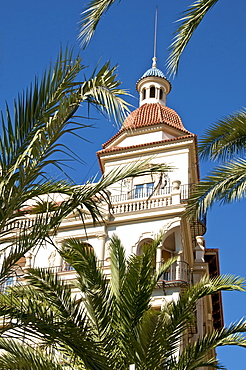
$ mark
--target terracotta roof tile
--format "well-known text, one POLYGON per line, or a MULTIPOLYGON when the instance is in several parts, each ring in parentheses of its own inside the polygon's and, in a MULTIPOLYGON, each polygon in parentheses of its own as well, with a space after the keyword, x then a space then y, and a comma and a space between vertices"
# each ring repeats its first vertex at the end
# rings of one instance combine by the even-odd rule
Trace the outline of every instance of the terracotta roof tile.
POLYGON ((141 106, 135 110, 131 113, 129 115, 125 120, 122 127, 129 128, 133 128, 147 126, 155 124, 165 123, 169 125, 178 129, 184 130, 188 132, 184 127, 181 119, 177 113, 172 109, 168 107, 162 105, 158 103, 146 103, 141 106))
POLYGON ((141 106, 129 114, 123 123, 123 127, 111 138, 105 143, 101 146, 104 148, 120 135, 123 132, 129 129, 140 128, 140 127, 151 126, 163 123, 168 125, 179 130, 188 134, 191 134, 183 125, 182 121, 178 114, 172 109, 168 107, 162 105, 158 103, 146 103, 141 106))

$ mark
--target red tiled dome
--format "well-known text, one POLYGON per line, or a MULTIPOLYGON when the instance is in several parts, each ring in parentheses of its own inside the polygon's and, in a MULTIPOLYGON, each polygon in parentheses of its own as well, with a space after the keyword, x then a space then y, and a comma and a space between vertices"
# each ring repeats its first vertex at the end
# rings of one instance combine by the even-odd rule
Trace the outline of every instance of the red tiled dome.
POLYGON ((158 103, 146 103, 141 106, 135 110, 127 117, 123 123, 123 128, 134 128, 153 125, 163 123, 167 124, 183 131, 188 131, 184 127, 181 119, 177 113, 172 109, 168 107, 162 105, 158 103))

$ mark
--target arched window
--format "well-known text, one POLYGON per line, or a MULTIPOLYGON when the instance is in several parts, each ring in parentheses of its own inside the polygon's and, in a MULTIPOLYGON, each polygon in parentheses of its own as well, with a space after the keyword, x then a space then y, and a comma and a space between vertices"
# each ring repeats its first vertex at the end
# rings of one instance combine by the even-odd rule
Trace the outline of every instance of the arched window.
POLYGON ((152 86, 150 88, 150 98, 155 98, 155 88, 156 87, 152 86))
MULTIPOLYGON (((139 244, 137 250, 137 255, 139 255, 143 254, 144 249, 150 247, 152 245, 153 241, 151 238, 145 238, 147 239, 143 239, 139 244)), ((153 272, 156 268, 156 255, 154 255, 153 262, 153 272)))
POLYGON ((162 257, 163 257, 166 262, 167 258, 167 257, 169 258, 170 258, 172 253, 175 252, 175 232, 172 232, 166 237, 163 243, 163 250, 165 250, 170 253, 169 254, 169 257, 168 256, 168 254, 166 254, 164 253, 162 257))
POLYGON ((138 243, 137 251, 137 255, 141 255, 143 253, 143 249, 149 246, 153 243, 153 239, 149 238, 144 238, 146 239, 141 240, 139 244, 138 243))
POLYGON ((162 100, 163 98, 163 91, 162 87, 159 91, 159 99, 162 100))
POLYGON ((142 92, 142 100, 145 100, 146 98, 146 89, 144 88, 142 92))
MULTIPOLYGON (((173 252, 175 251, 175 235, 176 234, 172 233, 165 239, 162 246, 161 255, 161 263, 165 263, 166 262, 173 256, 173 252)), ((170 266, 170 268, 163 273, 162 278, 165 281, 175 280, 175 266, 174 264, 170 266)))

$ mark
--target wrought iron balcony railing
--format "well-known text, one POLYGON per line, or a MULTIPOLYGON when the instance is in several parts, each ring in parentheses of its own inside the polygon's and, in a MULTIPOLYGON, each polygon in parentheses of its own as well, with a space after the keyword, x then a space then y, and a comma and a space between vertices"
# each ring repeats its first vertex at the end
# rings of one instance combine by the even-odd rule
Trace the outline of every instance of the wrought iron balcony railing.
POLYGON ((190 267, 188 263, 184 261, 176 261, 170 266, 169 270, 164 273, 158 281, 166 285, 188 285, 192 283, 192 275, 190 267))

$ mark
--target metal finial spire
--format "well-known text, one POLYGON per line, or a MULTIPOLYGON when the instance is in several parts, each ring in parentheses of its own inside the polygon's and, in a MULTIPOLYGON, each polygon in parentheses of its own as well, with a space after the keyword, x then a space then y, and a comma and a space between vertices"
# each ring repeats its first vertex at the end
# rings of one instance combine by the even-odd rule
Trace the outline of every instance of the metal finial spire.
POLYGON ((152 59, 153 63, 152 64, 152 68, 156 68, 156 60, 157 62, 156 53, 156 46, 157 30, 157 25, 158 11, 158 7, 156 7, 155 20, 154 36, 154 57, 152 59))

